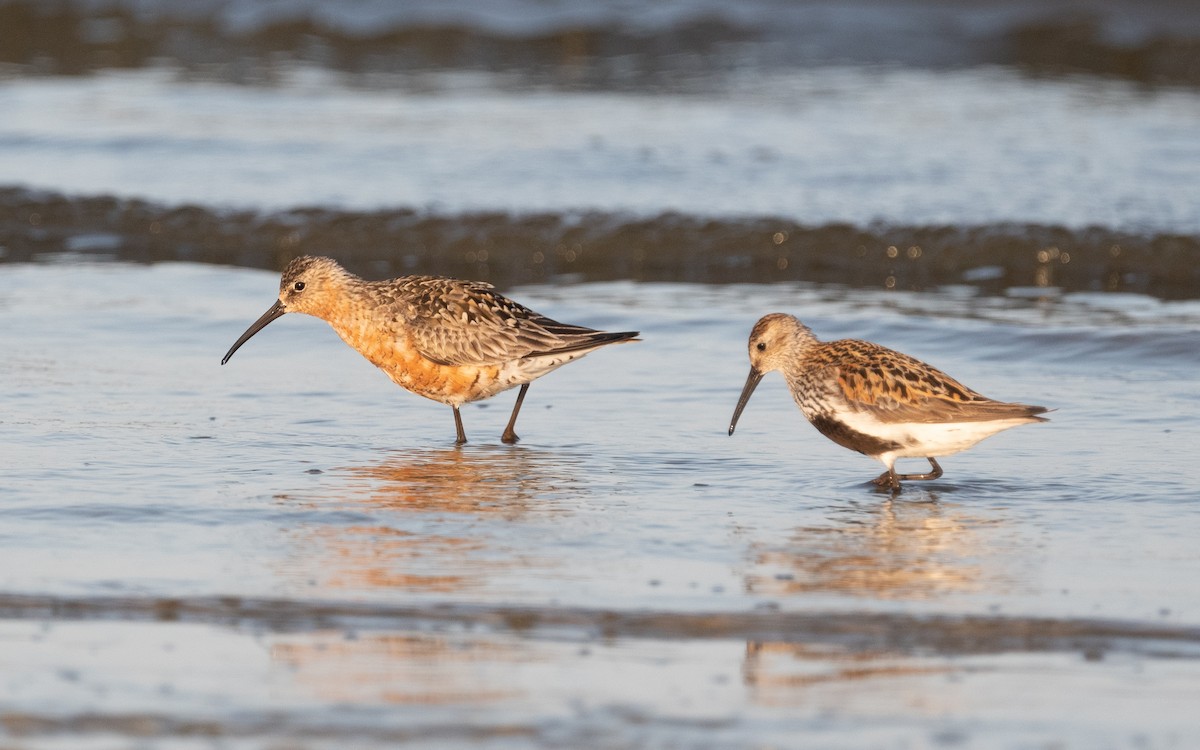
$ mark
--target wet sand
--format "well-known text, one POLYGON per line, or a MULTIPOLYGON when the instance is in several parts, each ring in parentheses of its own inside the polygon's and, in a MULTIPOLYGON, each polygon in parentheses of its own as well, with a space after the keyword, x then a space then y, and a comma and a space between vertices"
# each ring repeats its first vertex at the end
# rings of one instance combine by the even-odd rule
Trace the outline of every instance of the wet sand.
POLYGON ((222 369, 219 356, 274 292, 276 274, 196 264, 0 265, 7 391, 0 433, 6 447, 0 608, 5 656, 3 732, 19 748, 120 737, 163 747, 287 743, 303 746, 758 746, 801 738, 833 747, 960 743, 991 748, 1050 743, 1186 745, 1198 737, 1188 711, 1200 686, 1195 493, 1195 304, 1121 294, 975 298, 953 289, 915 294, 807 284, 709 285, 616 283, 517 287, 513 294, 547 313, 604 327, 642 327, 644 343, 596 354, 541 380, 529 391, 520 446, 500 445, 506 398, 464 412, 473 443, 456 450, 449 410, 400 391, 316 320, 290 316, 267 329, 222 369), (724 432, 745 371, 746 299, 763 309, 790 309, 828 336, 861 335, 916 353, 995 397, 1035 399, 1057 407, 1052 422, 999 436, 943 463, 947 477, 890 498, 866 484, 879 467, 826 441, 801 420, 780 382, 765 380, 733 439, 724 432))
POLYGON ((668 214, 646 218, 610 213, 525 215, 505 213, 447 215, 406 209, 368 212, 313 208, 285 212, 220 210, 196 206, 165 206, 138 200, 67 195, 0 188, 0 262, 116 260, 142 263, 187 260, 275 269, 301 254, 327 254, 332 247, 345 267, 365 276, 385 278, 416 272, 489 280, 503 288, 530 283, 625 280, 703 283, 774 283, 794 281, 840 284, 858 288, 918 291, 956 284, 991 294, 1018 287, 1060 292, 1134 292, 1172 300, 1200 297, 1200 236, 1184 233, 1029 225, 855 227, 844 223, 810 226, 785 217, 723 218, 668 214))

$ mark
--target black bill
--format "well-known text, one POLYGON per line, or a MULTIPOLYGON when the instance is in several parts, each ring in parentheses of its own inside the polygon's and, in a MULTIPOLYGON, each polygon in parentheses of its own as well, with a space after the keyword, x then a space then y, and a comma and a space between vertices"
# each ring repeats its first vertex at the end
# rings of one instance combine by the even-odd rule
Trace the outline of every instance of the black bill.
POLYGON ((765 374, 752 367, 750 371, 734 411, 728 433, 729 435, 733 434, 738 420, 742 412, 755 389, 765 374))
POLYGON ((245 331, 232 346, 225 355, 221 361, 222 365, 226 364, 236 351, 239 348, 254 335, 273 321, 283 315, 287 312, 282 302, 277 300, 272 307, 268 310, 245 331))

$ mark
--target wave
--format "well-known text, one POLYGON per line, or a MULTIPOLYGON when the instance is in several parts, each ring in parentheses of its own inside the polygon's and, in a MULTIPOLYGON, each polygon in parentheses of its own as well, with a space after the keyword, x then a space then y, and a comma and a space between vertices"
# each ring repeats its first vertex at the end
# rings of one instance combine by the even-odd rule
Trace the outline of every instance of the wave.
POLYGON ((1157 85, 1200 86, 1200 13, 1167 0, 1137 4, 1091 3, 1085 13, 1069 2, 1026 3, 1009 0, 962 4, 915 0, 844 5, 834 2, 787 3, 757 0, 726 7, 697 0, 648 5, 562 1, 554 4, 517 0, 480 7, 432 2, 319 3, 312 0, 172 3, 168 0, 96 3, 0 0, 0 61, 18 74, 83 74, 100 69, 173 65, 209 78, 267 84, 280 63, 303 62, 363 76, 447 69, 508 71, 527 82, 583 87, 628 88, 692 85, 732 68, 780 68, 834 63, 931 66, 1008 65, 1039 75, 1093 74, 1157 85))

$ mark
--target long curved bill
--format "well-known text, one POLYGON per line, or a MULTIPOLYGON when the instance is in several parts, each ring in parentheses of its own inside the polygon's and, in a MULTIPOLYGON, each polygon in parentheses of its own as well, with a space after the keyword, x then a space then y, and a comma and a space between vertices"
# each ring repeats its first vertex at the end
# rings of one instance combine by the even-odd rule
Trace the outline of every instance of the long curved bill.
POLYGON ((764 376, 764 373, 752 367, 750 371, 734 411, 728 433, 729 435, 733 434, 737 423, 740 416, 756 387, 764 376))
POLYGON ((236 351, 249 339, 273 321, 283 315, 287 312, 282 302, 277 300, 273 306, 269 309, 244 332, 236 341, 225 355, 221 361, 222 365, 226 364, 236 351))

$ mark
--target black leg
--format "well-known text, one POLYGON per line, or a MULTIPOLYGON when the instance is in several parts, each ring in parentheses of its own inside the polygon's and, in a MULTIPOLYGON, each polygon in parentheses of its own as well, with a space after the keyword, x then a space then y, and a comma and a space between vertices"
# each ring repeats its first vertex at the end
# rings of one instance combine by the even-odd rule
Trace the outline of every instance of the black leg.
POLYGON ((931 471, 923 474, 913 474, 899 475, 898 480, 931 480, 936 479, 942 476, 943 472, 940 466, 933 457, 926 457, 931 466, 931 471))
POLYGON ((900 478, 907 478, 895 474, 894 469, 889 469, 871 481, 877 486, 890 488, 894 492, 900 491, 900 478))
POLYGON ((467 437, 466 437, 462 422, 460 412, 457 406, 452 406, 457 434, 455 444, 458 445, 462 445, 467 443, 467 437))
POLYGON ((521 387, 508 423, 502 435, 501 440, 506 444, 514 444, 518 442, 519 438, 515 432, 515 423, 524 398, 529 387, 529 383, 524 383, 521 387))

